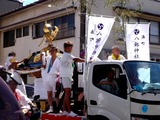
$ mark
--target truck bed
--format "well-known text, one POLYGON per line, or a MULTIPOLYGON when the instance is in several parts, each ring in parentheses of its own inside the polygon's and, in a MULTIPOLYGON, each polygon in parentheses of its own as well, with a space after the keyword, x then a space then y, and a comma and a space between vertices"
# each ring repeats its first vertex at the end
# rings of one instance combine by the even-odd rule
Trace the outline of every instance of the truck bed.
POLYGON ((86 120, 85 116, 78 116, 74 117, 66 116, 60 116, 59 114, 55 114, 49 113, 51 114, 43 113, 41 119, 42 120, 86 120))

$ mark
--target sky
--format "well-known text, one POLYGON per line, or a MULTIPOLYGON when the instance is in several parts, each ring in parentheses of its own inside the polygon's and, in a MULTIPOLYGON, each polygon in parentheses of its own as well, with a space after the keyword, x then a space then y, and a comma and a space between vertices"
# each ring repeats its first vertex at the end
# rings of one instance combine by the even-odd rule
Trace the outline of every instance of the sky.
POLYGON ((23 4, 25 6, 32 3, 36 1, 39 1, 37 0, 22 0, 24 1, 23 4))

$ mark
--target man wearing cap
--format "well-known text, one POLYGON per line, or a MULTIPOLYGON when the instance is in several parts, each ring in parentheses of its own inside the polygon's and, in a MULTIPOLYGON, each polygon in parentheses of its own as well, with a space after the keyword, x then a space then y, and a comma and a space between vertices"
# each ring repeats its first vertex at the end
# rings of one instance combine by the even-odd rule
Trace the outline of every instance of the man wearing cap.
MULTIPOLYGON (((58 49, 54 46, 52 46, 49 50, 50 54, 51 55, 47 57, 46 60, 46 75, 47 75, 44 81, 44 84, 47 91, 48 99, 49 106, 50 106, 48 111, 46 112, 49 113, 53 112, 53 98, 55 98, 56 88, 56 82, 60 82, 59 79, 60 79, 59 75, 60 69, 60 58, 57 57, 57 55, 58 49)), ((56 103, 58 107, 58 105, 59 97, 56 96, 56 103)))
POLYGON ((20 104, 22 109, 28 109, 29 111, 30 107, 29 104, 33 105, 30 99, 25 95, 18 89, 17 90, 17 85, 21 85, 22 83, 21 77, 20 76, 17 72, 13 71, 12 71, 11 75, 8 75, 7 77, 7 81, 9 86, 13 92, 13 93, 20 104))
POLYGON ((72 84, 73 69, 74 65, 73 62, 85 62, 85 60, 80 58, 75 57, 72 55, 71 54, 73 46, 72 42, 70 41, 66 41, 64 44, 64 51, 63 55, 61 59, 60 75, 60 76, 62 80, 63 88, 64 86, 65 95, 63 103, 63 111, 62 115, 64 116, 68 115, 69 116, 77 116, 77 114, 75 114, 75 113, 71 111, 70 101, 71 93, 71 84, 72 86, 71 82, 72 84))
POLYGON ((120 53, 120 48, 117 46, 113 46, 112 49, 112 53, 108 58, 108 60, 125 60, 126 58, 122 55, 120 53))

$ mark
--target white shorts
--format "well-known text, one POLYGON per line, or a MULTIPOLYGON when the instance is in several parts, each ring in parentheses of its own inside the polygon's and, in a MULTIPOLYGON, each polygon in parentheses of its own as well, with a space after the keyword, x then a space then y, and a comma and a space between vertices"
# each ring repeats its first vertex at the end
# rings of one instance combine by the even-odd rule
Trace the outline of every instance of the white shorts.
POLYGON ((72 84, 72 79, 71 79, 68 77, 62 77, 62 82, 63 88, 71 88, 72 84))
POLYGON ((48 76, 47 76, 45 81, 44 79, 44 84, 47 92, 48 91, 56 92, 56 85, 55 78, 53 77, 48 76))

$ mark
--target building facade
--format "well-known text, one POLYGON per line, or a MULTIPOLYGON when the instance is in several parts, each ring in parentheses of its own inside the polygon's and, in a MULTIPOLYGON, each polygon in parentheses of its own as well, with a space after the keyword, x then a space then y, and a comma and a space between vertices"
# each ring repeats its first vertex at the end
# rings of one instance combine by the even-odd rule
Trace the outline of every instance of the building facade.
MULTIPOLYGON (((81 4, 77 0, 70 2, 65 1, 67 0, 57 0, 54 4, 49 0, 42 0, 26 6, 25 6, 10 12, 4 14, 0 16, 0 64, 4 64, 8 54, 11 51, 15 51, 17 55, 17 60, 21 60, 28 56, 32 53, 36 51, 40 50, 45 46, 38 46, 43 38, 43 27, 46 22, 50 23, 54 26, 58 26, 60 30, 54 44, 58 47, 63 50, 63 42, 68 40, 72 41, 74 45, 73 52, 74 56, 80 56, 80 51, 85 49, 85 30, 86 22, 84 16, 85 16, 84 11, 81 10, 80 7, 81 4)), ((143 8, 139 16, 137 16, 134 18, 128 18, 128 22, 142 23, 143 22, 150 22, 150 48, 151 58, 156 59, 160 58, 159 48, 160 50, 160 12, 159 14, 160 8, 160 2, 152 0, 141 0, 139 1, 143 8)), ((105 3, 105 0, 95 0, 95 5, 92 6, 92 9, 90 14, 97 15, 112 16, 116 16, 117 12, 115 9, 120 6, 118 4, 113 7, 104 7, 105 3)), ((116 30, 112 29, 112 31, 99 57, 102 59, 106 59, 109 54, 111 50, 111 46, 115 45, 115 44, 119 45, 123 53, 125 54, 125 43, 121 40, 116 40, 114 35, 116 30)), ((118 9, 121 10, 126 9, 133 10, 137 10, 137 3, 135 0, 131 0, 125 7, 118 9)))
MULTIPOLYGON (((139 2, 138 4, 136 0, 129 0, 129 2, 124 6, 122 8, 120 4, 116 4, 112 7, 108 7, 104 8, 105 4, 105 0, 99 0, 101 1, 96 0, 94 4, 97 5, 92 9, 92 13, 97 15, 112 16, 117 16, 117 14, 121 14, 121 11, 125 9, 129 11, 137 11, 140 13, 135 17, 130 17, 125 21, 123 22, 134 23, 150 23, 150 57, 153 61, 153 59, 159 61, 160 57, 160 51, 159 53, 160 47, 160 13, 158 12, 160 9, 159 4, 160 6, 160 2, 157 0, 138 0, 139 2), (139 11, 139 4, 141 5, 142 9, 143 10, 139 11), (116 9, 117 8, 119 9, 116 9)), ((121 39, 117 40, 115 37, 116 29, 113 27, 112 31, 105 45, 104 46, 99 58, 106 59, 108 55, 109 55, 111 50, 111 46, 116 45, 114 44, 119 45, 122 51, 122 54, 126 55, 125 43, 121 39)), ((120 26, 120 22, 118 25, 120 26)))
POLYGON ((64 6, 64 3, 65 4, 63 0, 59 0, 54 7, 47 7, 50 3, 50 1, 45 0, 47 1, 39 1, 29 5, 21 8, 15 11, 10 12, 0 16, 0 21, 1 25, 0 30, 0 64, 4 64, 6 59, 9 52, 12 51, 16 52, 18 60, 22 60, 26 57, 30 55, 32 53, 40 50, 45 46, 39 46, 40 43, 43 38, 43 27, 46 22, 59 27, 59 32, 54 43, 56 46, 63 50, 63 42, 67 40, 68 40, 72 41, 74 45, 73 54, 79 56, 79 49, 80 25, 80 21, 79 12, 75 6, 67 5, 69 6, 64 6))

